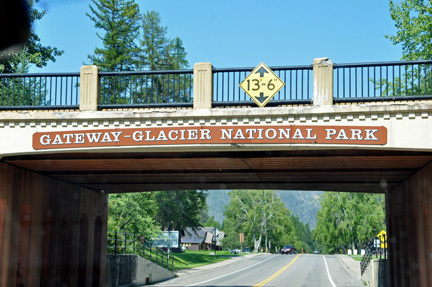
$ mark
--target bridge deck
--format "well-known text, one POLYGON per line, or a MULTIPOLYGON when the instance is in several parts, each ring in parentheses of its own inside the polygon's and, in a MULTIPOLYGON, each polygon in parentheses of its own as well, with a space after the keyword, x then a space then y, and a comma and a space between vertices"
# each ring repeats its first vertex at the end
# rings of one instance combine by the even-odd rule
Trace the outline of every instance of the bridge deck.
POLYGON ((31 170, 92 189, 109 193, 185 189, 231 189, 235 188, 254 189, 319 190, 335 191, 378 192, 391 189, 405 180, 432 160, 432 153, 360 150, 342 150, 322 151, 318 150, 300 151, 248 152, 232 152, 126 153, 83 153, 43 154, 28 156, 4 157, 4 162, 31 170))

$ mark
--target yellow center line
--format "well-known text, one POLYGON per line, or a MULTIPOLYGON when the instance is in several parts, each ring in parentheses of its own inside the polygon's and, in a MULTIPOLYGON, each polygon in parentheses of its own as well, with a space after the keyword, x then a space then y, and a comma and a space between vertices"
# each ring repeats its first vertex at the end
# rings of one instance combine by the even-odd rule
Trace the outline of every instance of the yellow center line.
POLYGON ((279 270, 271 276, 270 277, 255 285, 252 287, 259 287, 263 286, 277 277, 285 270, 293 264, 301 255, 302 254, 298 254, 293 260, 279 270))

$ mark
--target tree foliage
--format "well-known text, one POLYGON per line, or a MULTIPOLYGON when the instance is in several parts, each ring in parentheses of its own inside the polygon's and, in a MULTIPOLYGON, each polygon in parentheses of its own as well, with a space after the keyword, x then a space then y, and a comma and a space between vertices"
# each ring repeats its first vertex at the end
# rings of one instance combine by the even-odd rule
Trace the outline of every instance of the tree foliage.
POLYGON ((34 26, 35 22, 43 18, 43 16, 48 12, 45 10, 40 11, 34 8, 34 3, 40 1, 28 0, 29 14, 32 27, 29 37, 22 50, 11 54, 7 57, 3 59, 0 59, 0 73, 24 73, 28 72, 30 67, 33 65, 39 68, 46 66, 50 61, 55 62, 57 56, 61 56, 64 52, 54 47, 41 45, 41 40, 34 30, 34 26))
POLYGON ((293 225, 290 216, 290 212, 281 201, 274 191, 264 190, 234 190, 229 193, 230 198, 230 202, 225 212, 224 230, 228 236, 223 240, 226 247, 239 247, 239 234, 243 232, 245 241, 244 246, 252 246, 255 252, 260 251, 261 248, 270 250, 274 250, 277 247, 294 241, 294 236, 293 225))
POLYGON ((161 225, 162 229, 180 231, 187 227, 195 228, 200 226, 202 221, 202 211, 206 206, 206 194, 204 191, 192 190, 183 190, 179 191, 163 191, 154 192, 154 198, 158 206, 158 211, 156 215, 156 221, 161 225))
POLYGON ((140 193, 128 193, 110 194, 108 205, 108 231, 114 231, 131 233, 150 236, 155 232, 160 229, 160 225, 156 222, 155 217, 158 210, 157 204, 151 193, 145 192, 140 193))
POLYGON ((96 35, 102 40, 103 48, 95 48, 94 55, 88 55, 88 57, 94 65, 96 65, 103 71, 126 71, 135 70, 137 66, 138 55, 140 50, 137 44, 136 40, 139 34, 139 20, 140 16, 138 4, 135 3, 134 0, 92 0, 93 5, 89 5, 91 13, 85 13, 93 21, 96 28, 103 31, 96 35))
POLYGON ((392 0, 390 0, 389 3, 390 11, 390 15, 394 22, 397 29, 396 35, 386 35, 386 38, 390 39, 394 45, 401 44, 403 51, 403 60, 427 60, 432 59, 432 4, 430 1, 418 0, 403 0, 396 3, 392 0))
POLYGON ((330 251, 335 251, 339 249, 346 249, 350 247, 354 248, 356 245, 361 244, 377 235, 379 231, 385 228, 385 204, 384 195, 377 194, 357 193, 325 192, 321 204, 322 208, 317 215, 317 225, 313 232, 313 238, 328 247, 330 251))

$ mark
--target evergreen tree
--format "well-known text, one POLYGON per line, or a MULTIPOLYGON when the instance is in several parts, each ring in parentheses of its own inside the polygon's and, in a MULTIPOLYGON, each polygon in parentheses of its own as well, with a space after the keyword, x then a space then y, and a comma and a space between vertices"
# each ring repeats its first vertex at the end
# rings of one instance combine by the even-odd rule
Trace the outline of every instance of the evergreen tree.
POLYGON ((181 39, 177 37, 173 39, 168 38, 167 33, 167 27, 161 26, 161 19, 159 13, 155 11, 148 11, 143 16, 142 27, 143 31, 142 33, 143 37, 141 43, 141 58, 142 68, 153 71, 156 70, 173 70, 184 69, 188 67, 188 62, 186 59, 186 53, 181 39))
MULTIPOLYGON (((161 19, 159 13, 155 11, 148 11, 143 15, 142 28, 142 33, 143 37, 141 43, 141 69, 153 71, 160 70, 176 70, 188 68, 188 62, 186 59, 186 52, 183 46, 181 39, 177 37, 171 40, 167 35, 167 28, 161 25, 161 19)), ((144 100, 147 103, 151 103, 186 102, 190 100, 191 92, 187 88, 191 80, 191 78, 176 74, 170 75, 157 74, 151 75, 146 79, 146 86, 144 100)))
POLYGON ((137 63, 139 48, 136 42, 139 34, 139 21, 140 15, 138 5, 132 0, 92 0, 93 5, 89 5, 91 13, 85 13, 93 21, 96 28, 102 30, 102 34, 96 33, 103 43, 103 48, 95 48, 93 55, 87 55, 93 65, 97 65, 102 71, 128 71, 137 69, 137 63))

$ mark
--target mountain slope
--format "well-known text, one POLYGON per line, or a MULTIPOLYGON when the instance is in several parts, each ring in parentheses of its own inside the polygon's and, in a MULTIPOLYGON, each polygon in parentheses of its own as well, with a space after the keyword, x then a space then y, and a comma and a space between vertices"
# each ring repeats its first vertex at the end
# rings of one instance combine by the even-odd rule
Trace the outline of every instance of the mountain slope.
MULTIPOLYGON (((284 203, 287 208, 292 212, 290 213, 297 215, 304 224, 309 223, 311 229, 314 229, 316 224, 316 215, 319 209, 321 208, 319 200, 324 192, 318 191, 290 191, 280 190, 276 191, 278 195, 284 203)), ((207 204, 209 205, 209 215, 214 217, 216 221, 222 223, 224 219, 223 213, 227 204, 229 204, 229 196, 228 194, 230 190, 208 190, 207 204)))

